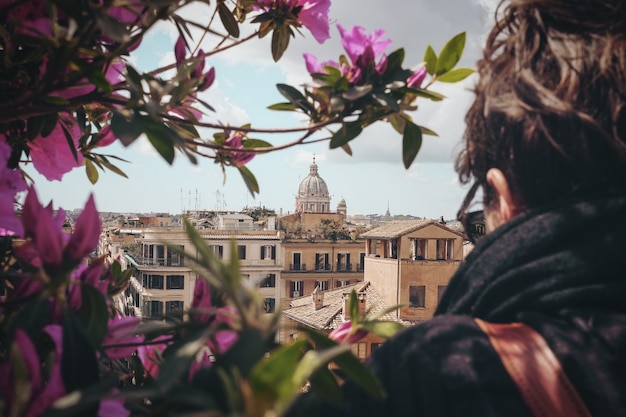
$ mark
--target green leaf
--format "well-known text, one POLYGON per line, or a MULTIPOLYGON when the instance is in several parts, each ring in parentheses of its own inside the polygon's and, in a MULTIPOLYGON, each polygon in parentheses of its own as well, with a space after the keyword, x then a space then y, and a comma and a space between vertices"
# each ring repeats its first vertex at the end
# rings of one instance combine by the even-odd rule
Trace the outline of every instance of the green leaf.
POLYGON ((100 163, 106 167, 109 170, 124 178, 128 178, 128 176, 119 168, 115 165, 110 162, 105 156, 101 155, 96 155, 98 158, 100 163))
POLYGON ((290 38, 290 33, 288 27, 284 25, 276 27, 273 32, 272 37, 271 47, 272 57, 276 63, 282 56, 284 52, 287 48, 289 44, 290 38))
POLYGON ((435 74, 438 76, 451 70, 457 64, 461 57, 464 49, 466 36, 465 32, 461 32, 448 41, 441 51, 437 60, 435 74))
POLYGON ((267 108, 271 110, 284 111, 293 111, 297 108, 296 107, 293 103, 289 102, 281 102, 283 103, 278 103, 268 106, 267 108))
POLYGON ((148 124, 145 133, 150 142, 160 155, 171 165, 173 162, 175 154, 174 146, 170 132, 166 126, 157 124, 148 124))
POLYGON ((405 327, 403 325, 397 322, 389 321, 375 321, 371 322, 366 322, 362 323, 362 327, 371 333, 386 339, 389 338, 401 330, 405 327))
POLYGON ((236 169, 238 169, 250 193, 254 196, 255 194, 260 192, 259 186, 257 181, 255 177, 252 173, 246 166, 240 166, 236 169))
POLYGON ((41 133, 42 137, 46 137, 49 136, 56 126, 58 120, 58 116, 57 113, 51 113, 44 116, 45 118, 45 122, 43 127, 42 128, 41 133))
POLYGON ((250 376, 250 384, 256 393, 261 394, 266 394, 270 399, 274 400, 291 396, 303 386, 296 386, 293 376, 296 367, 303 356, 308 346, 307 340, 298 340, 290 345, 284 345, 279 348, 266 360, 259 362, 253 369, 250 376))
POLYGON ((101 92, 109 93, 113 91, 112 87, 106 78, 102 71, 96 71, 96 72, 89 74, 89 81, 97 87, 101 92))
POLYGON ((369 84, 368 85, 356 86, 351 87, 345 92, 342 95, 343 98, 350 101, 354 101, 359 99, 370 93, 373 89, 373 85, 369 84))
POLYGON ((404 131, 403 135, 402 152, 403 162, 406 169, 410 167, 418 153, 421 147, 422 143, 422 132, 418 126, 411 122, 407 122, 404 131))
POLYGON ((409 91, 421 97, 427 98, 433 101, 441 101, 447 97, 442 94, 438 93, 431 90, 422 89, 414 88, 407 88, 407 91, 409 91))
POLYGON ((438 81, 452 83, 460 81, 466 78, 474 72, 474 70, 469 68, 456 68, 458 69, 453 69, 438 76, 437 76, 436 80, 438 81))
POLYGON ((425 65, 427 72, 431 75, 435 74, 437 63, 437 56, 433 48, 429 45, 426 50, 425 52, 424 59, 425 65))
POLYGON ((353 289, 350 294, 349 299, 349 312, 350 320, 354 323, 358 323, 360 320, 358 301, 357 295, 355 290, 353 289))
POLYGON ((99 176, 97 169, 92 161, 86 158, 84 159, 84 163, 86 170, 86 174, 89 180, 92 184, 96 184, 98 180, 99 176))
POLYGON ((330 141, 330 148, 333 149, 340 147, 346 144, 350 141, 358 136, 362 132, 362 128, 359 120, 352 122, 344 122, 341 127, 338 131, 334 133, 330 141))
POLYGON ((107 331, 108 321, 108 311, 105 297, 100 291, 91 285, 83 284, 80 289, 82 298, 81 308, 76 313, 77 317, 82 324, 90 340, 95 346, 99 346, 103 341, 107 331))
POLYGON ((45 98, 44 96, 44 101, 48 104, 57 105, 61 106, 69 104, 69 102, 65 98, 54 96, 46 96, 45 98))
POLYGON ((385 72, 388 74, 390 74, 401 67, 405 57, 405 52, 403 48, 399 48, 391 53, 387 58, 387 68, 385 72))
POLYGON ((128 146, 136 140, 144 131, 144 127, 141 118, 133 118, 132 120, 128 120, 120 113, 114 111, 111 122, 111 128, 116 136, 124 146, 128 146))
POLYGON ((314 111, 313 106, 307 101, 305 96, 301 92, 295 88, 289 85, 285 84, 277 84, 276 86, 279 92, 288 100, 306 113, 309 114, 314 111))
POLYGON ((260 139, 248 138, 243 142, 243 148, 245 149, 260 148, 272 147, 272 144, 266 141, 260 139))
POLYGON ((311 387, 318 395, 322 399, 337 407, 340 407, 342 403, 341 389, 336 378, 330 369, 321 367, 310 376, 311 387))
POLYGON ((28 119, 27 122, 26 137, 30 140, 34 139, 40 135, 43 129, 46 122, 46 115, 42 116, 35 116, 28 119))
POLYGON ((238 38, 240 34, 238 23, 233 14, 228 8, 224 1, 220 0, 217 4, 219 17, 227 32, 234 38, 238 38))
POLYGON ((400 107, 394 98, 390 95, 379 92, 376 92, 371 95, 381 106, 386 107, 395 112, 400 111, 400 107))
POLYGON ((439 136, 438 134, 430 129, 423 126, 419 126, 420 129, 423 135, 439 136))
MULTIPOLYGON (((61 371, 65 388, 67 392, 81 389, 97 383, 99 379, 99 375, 97 361, 94 346, 90 341, 83 327, 74 314, 67 309, 64 313, 64 319, 62 331, 62 336, 63 346, 61 360, 61 371)), ((107 317, 105 314, 104 318, 106 321, 107 317)), ((97 403, 95 407, 97 409, 97 403)))
MULTIPOLYGON (((364 364, 350 352, 345 352, 332 360, 338 367, 342 369, 349 378, 364 389, 371 395, 378 399, 383 399, 385 396, 383 389, 376 378, 364 364)), ((302 329, 302 331, 307 334, 310 339, 315 343, 317 349, 325 349, 339 345, 327 337, 326 335, 320 334, 313 330, 302 329)))

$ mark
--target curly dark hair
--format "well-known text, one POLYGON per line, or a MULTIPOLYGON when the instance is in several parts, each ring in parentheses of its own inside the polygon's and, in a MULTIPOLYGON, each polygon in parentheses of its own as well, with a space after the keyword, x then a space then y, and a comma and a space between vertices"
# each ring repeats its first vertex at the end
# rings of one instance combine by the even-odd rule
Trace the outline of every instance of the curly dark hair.
MULTIPOLYGON (((536 207, 558 199, 584 198, 626 194, 626 0, 503 0, 498 7, 496 24, 488 36, 482 59, 477 64, 479 79, 475 88, 475 100, 466 116, 467 127, 464 136, 464 148, 457 157, 456 170, 462 183, 476 181, 484 183, 486 172, 493 167, 502 170, 521 208, 536 207)), ((489 204, 493 197, 487 187, 485 194, 485 204, 489 204)))

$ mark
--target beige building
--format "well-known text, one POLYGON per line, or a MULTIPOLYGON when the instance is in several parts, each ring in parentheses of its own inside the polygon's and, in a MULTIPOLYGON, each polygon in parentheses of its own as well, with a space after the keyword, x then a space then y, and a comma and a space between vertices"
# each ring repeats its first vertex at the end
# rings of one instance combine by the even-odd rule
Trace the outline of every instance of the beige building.
POLYGON ((308 295, 316 288, 326 291, 347 286, 363 280, 363 265, 365 254, 365 241, 345 229, 347 205, 343 197, 339 203, 336 212, 330 212, 330 195, 326 183, 320 175, 314 159, 310 169, 309 175, 302 180, 299 186, 296 203, 297 211, 291 215, 282 216, 279 220, 280 229, 286 233, 283 243, 283 262, 284 268, 281 274, 280 295, 283 301, 308 295))
POLYGON ((430 220, 408 220, 406 221, 395 221, 382 225, 363 234, 366 241, 365 273, 364 280, 370 282, 380 293, 385 303, 391 306, 399 304, 405 305, 398 312, 401 319, 419 322, 432 317, 440 298, 450 279, 459 266, 463 258, 463 247, 466 240, 462 234, 447 227, 443 223, 430 220))
MULTIPOLYGON (((198 277, 191 267, 191 263, 177 252, 169 248, 164 242, 177 246, 182 250, 192 251, 193 247, 183 228, 154 227, 144 229, 140 239, 140 251, 132 257, 132 262, 137 271, 131 282, 127 297, 132 300, 133 314, 145 318, 159 318, 165 315, 175 315, 180 314, 191 305, 195 283, 198 277)), ((243 277, 260 288, 261 294, 264 298, 267 312, 273 312, 279 304, 280 295, 278 283, 280 279, 282 254, 281 243, 283 237, 280 231, 272 230, 252 230, 252 219, 241 216, 227 216, 223 219, 218 219, 217 225, 232 225, 225 229, 196 229, 200 235, 218 257, 227 260, 237 257, 240 261, 240 270, 243 277), (231 240, 236 240, 236 253, 231 253, 231 240)))

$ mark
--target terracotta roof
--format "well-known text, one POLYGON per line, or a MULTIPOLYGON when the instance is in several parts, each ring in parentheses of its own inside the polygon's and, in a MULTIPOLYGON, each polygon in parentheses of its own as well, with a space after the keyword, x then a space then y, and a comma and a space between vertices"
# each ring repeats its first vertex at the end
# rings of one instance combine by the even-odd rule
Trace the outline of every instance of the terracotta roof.
MULTIPOLYGON (((379 293, 366 281, 323 292, 323 307, 315 311, 315 306, 311 296, 304 296, 291 300, 290 307, 283 310, 285 316, 312 328, 320 330, 329 331, 333 330, 343 323, 342 315, 343 301, 343 293, 350 293, 353 289, 358 293, 365 293, 366 297, 366 309, 371 309, 372 312, 376 312, 381 311, 388 307, 383 301, 379 293)), ((414 323, 398 319, 393 312, 382 316, 379 320, 395 321, 400 323, 407 327, 413 325, 414 323)))
POLYGON ((386 223, 362 234, 361 237, 368 239, 374 238, 387 239, 394 239, 430 225, 436 226, 463 237, 462 233, 436 221, 429 219, 421 219, 419 220, 403 220, 386 223))

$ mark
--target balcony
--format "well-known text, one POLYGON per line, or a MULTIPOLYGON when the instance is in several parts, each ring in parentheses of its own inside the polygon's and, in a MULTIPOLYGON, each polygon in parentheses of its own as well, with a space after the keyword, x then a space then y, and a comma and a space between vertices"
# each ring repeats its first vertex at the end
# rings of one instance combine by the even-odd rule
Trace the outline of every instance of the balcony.
POLYGON ((290 264, 289 269, 290 272, 306 271, 306 264, 290 264))
POLYGON ((337 266, 337 272, 351 272, 352 270, 352 264, 350 263, 338 263, 337 266))
POLYGON ((331 271, 332 269, 332 265, 328 263, 319 263, 315 265, 315 271, 331 271))

